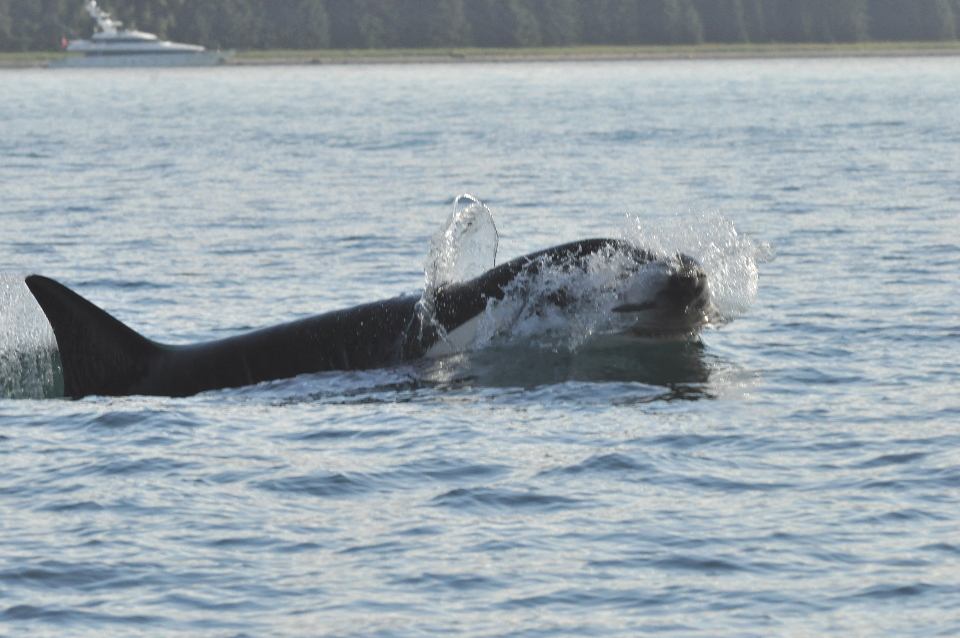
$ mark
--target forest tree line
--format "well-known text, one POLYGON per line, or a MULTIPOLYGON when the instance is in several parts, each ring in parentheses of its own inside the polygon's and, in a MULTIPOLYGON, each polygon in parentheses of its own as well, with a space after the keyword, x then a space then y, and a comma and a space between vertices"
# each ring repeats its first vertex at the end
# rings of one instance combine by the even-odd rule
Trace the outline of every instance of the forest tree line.
MULTIPOLYGON (((158 34, 162 38, 225 49, 327 49, 497 47, 535 47, 539 46, 728 43, 764 43, 956 40, 960 31, 960 0, 99 0, 100 6, 130 27, 158 34)), ((94 23, 84 9, 84 0, 0 0, 0 51, 57 50, 63 38, 89 37, 94 23)))

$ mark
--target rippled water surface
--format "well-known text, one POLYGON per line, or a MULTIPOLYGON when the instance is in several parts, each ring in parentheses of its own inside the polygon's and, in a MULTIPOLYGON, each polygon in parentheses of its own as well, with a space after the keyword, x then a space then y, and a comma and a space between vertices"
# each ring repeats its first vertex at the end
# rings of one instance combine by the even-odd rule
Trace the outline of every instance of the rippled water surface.
POLYGON ((0 70, 0 543, 0 634, 65 636, 567 636, 955 635, 960 632, 960 200, 960 64, 949 58, 336 66, 146 70, 0 70), (443 360, 365 372, 324 373, 186 398, 42 399, 58 392, 52 334, 22 283, 23 272, 58 279, 152 339, 174 344, 208 339, 421 289, 429 241, 463 191, 487 203, 500 231, 499 261, 565 241, 606 235, 697 255, 707 269, 716 296, 739 317, 690 343, 521 339, 443 360))

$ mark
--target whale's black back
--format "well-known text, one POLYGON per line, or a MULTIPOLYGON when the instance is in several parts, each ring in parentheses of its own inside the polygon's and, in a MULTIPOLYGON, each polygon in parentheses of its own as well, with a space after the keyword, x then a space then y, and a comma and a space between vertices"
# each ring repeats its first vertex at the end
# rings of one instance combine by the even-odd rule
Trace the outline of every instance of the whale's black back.
POLYGON ((156 343, 144 337, 56 281, 33 274, 25 280, 50 322, 57 340, 63 367, 65 395, 74 398, 92 395, 122 396, 135 394, 173 396, 187 396, 208 390, 241 386, 313 372, 376 368, 423 356, 423 349, 415 296, 400 297, 328 313, 216 341, 186 346, 173 346, 156 343))
POLYGON ((403 296, 331 312, 221 340, 185 346, 172 346, 151 341, 56 281, 33 274, 25 280, 47 317, 56 337, 63 367, 65 396, 76 398, 92 395, 121 396, 134 394, 186 397, 207 390, 236 387, 315 372, 379 368, 420 358, 441 338, 441 328, 449 332, 484 311, 490 299, 503 299, 508 285, 522 273, 533 273, 546 264, 583 265, 583 259, 605 248, 630 249, 640 263, 652 256, 613 239, 588 239, 555 247, 509 261, 470 281, 440 286, 433 300, 433 318, 427 321, 418 307, 419 296, 403 296))

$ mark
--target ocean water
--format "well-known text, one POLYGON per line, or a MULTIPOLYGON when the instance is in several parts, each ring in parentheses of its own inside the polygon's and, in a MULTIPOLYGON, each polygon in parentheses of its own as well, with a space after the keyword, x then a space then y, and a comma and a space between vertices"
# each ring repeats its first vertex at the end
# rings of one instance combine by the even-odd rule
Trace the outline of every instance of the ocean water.
POLYGON ((953 57, 333 66, 138 70, 0 70, 0 636, 113 636, 930 636, 960 634, 960 65, 953 57), (596 315, 530 324, 446 359, 372 371, 319 374, 190 397, 60 398, 53 335, 22 283, 24 272, 54 277, 152 339, 176 344, 204 340, 422 289, 430 242, 462 192, 487 204, 499 230, 498 262, 566 241, 608 235, 660 250, 684 250, 702 262, 728 321, 689 343, 652 344, 595 333, 596 315))

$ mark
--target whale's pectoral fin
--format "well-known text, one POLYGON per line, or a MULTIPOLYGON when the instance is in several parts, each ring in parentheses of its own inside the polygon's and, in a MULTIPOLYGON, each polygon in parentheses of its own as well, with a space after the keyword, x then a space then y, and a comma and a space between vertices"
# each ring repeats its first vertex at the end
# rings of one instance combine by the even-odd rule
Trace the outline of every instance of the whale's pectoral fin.
POLYGON ((25 282, 44 312, 54 331, 63 367, 65 396, 76 398, 95 394, 112 396, 125 395, 148 373, 150 358, 164 347, 147 339, 101 309, 56 281, 36 274, 26 277, 25 282))

